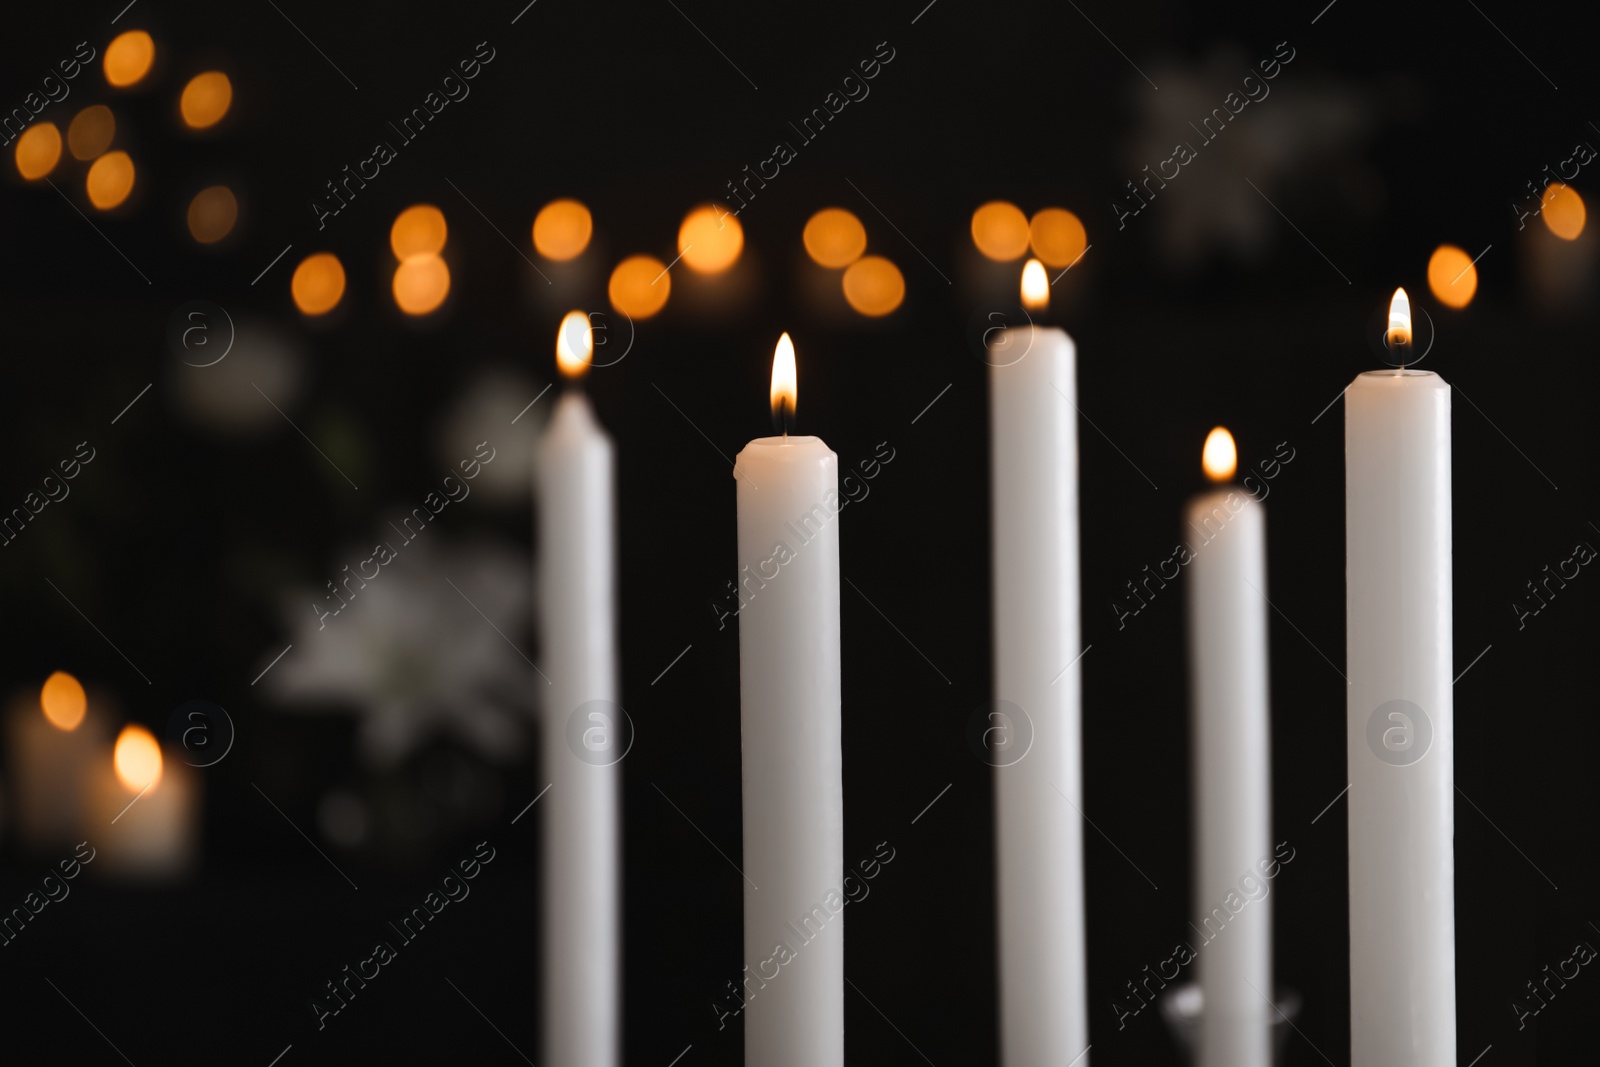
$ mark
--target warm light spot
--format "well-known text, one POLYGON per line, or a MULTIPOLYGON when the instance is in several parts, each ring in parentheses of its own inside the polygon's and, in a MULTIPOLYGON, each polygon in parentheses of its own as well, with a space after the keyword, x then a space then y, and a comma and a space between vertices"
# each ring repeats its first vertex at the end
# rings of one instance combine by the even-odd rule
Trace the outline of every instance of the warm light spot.
POLYGON ((162 776, 163 762, 160 746, 148 730, 136 723, 124 727, 117 739, 114 751, 114 768, 121 783, 129 792, 140 793, 156 785, 162 776))
POLYGON ((107 46, 104 58, 104 71, 108 83, 115 87, 127 87, 135 84, 147 74, 153 64, 155 48, 151 35, 142 30, 130 30, 119 35, 107 46))
POLYGON ((1043 310, 1048 307, 1050 287, 1044 267, 1038 259, 1029 259, 1024 268, 1020 281, 1021 300, 1025 308, 1032 310, 1043 310))
POLYGON ((1065 268, 1074 263, 1084 252, 1087 244, 1086 231, 1078 217, 1070 211, 1054 207, 1041 209, 1033 217, 1030 224, 1030 242, 1033 252, 1045 265, 1055 268, 1065 268))
POLYGON ((187 83, 180 97, 180 111, 185 122, 190 128, 203 129, 215 125, 226 115, 231 105, 232 95, 231 82, 227 75, 219 71, 208 71, 197 75, 187 83))
POLYGON ((593 352, 593 341, 591 324, 587 315, 581 311, 571 311, 564 316, 559 328, 556 348, 558 368, 570 378, 580 377, 588 370, 593 352))
POLYGON ((41 707, 45 716, 52 725, 64 731, 71 731, 77 728, 85 717, 87 706, 86 694, 80 682, 68 672, 56 671, 48 677, 41 690, 41 707))
POLYGON ((1463 250, 1456 246, 1445 244, 1438 247, 1430 258, 1427 271, 1429 286, 1435 298, 1448 307, 1459 309, 1467 306, 1474 297, 1477 286, 1477 272, 1470 256, 1463 250))
POLYGON ((681 225, 678 237, 678 248, 686 265, 699 273, 714 274, 724 271, 737 261, 742 251, 744 241, 742 227, 732 213, 720 211, 714 207, 707 205, 692 210, 681 225))
POLYGON ((1412 319, 1408 297, 1403 288, 1397 288, 1391 302, 1388 319, 1388 327, 1386 332, 1385 343, 1391 350, 1410 346, 1413 340, 1412 319))
POLYGON ((971 231, 974 242, 979 251, 990 259, 1003 262, 1018 258, 1027 251, 1030 239, 1030 226, 1027 218, 1018 207, 1006 201, 992 201, 977 208, 971 219, 971 231))
POLYGON ((797 373, 794 346, 789 334, 785 331, 777 342, 772 367, 770 394, 771 410, 775 419, 780 419, 786 414, 791 421, 797 408, 797 373))
POLYGON ((103 154, 109 147, 114 137, 116 126, 114 114, 107 106, 97 104, 83 109, 71 121, 67 135, 67 143, 73 157, 81 161, 91 160, 103 154))
POLYGON ((237 220, 237 202, 233 193, 227 186, 217 185, 201 190, 192 200, 188 208, 187 217, 188 229, 195 240, 202 244, 210 244, 219 241, 231 232, 237 220))
POLYGON ((874 255, 860 258, 845 271, 842 281, 844 295, 852 307, 861 314, 872 317, 885 316, 897 309, 903 301, 905 293, 904 278, 896 265, 884 257, 874 255))
POLYGON ((430 204, 418 204, 404 210, 396 219, 391 229, 390 239, 391 247, 396 257, 402 260, 412 256, 439 253, 445 245, 448 231, 445 218, 439 209, 430 204))
POLYGON ((664 307, 670 294, 671 279, 665 264, 648 255, 635 255, 623 260, 612 272, 608 285, 608 296, 614 309, 634 319, 642 319, 655 315, 664 307))
POLYGON ((556 199, 540 210, 533 223, 532 236, 534 247, 545 258, 557 261, 567 261, 581 254, 589 244, 593 228, 592 216, 585 205, 574 199, 556 199))
POLYGON ((1225 482, 1233 477, 1237 466, 1237 454, 1235 442, 1230 432, 1223 427, 1219 426, 1210 430, 1203 447, 1202 465, 1208 477, 1217 482, 1225 482))
POLYGON ((802 236, 804 245, 810 257, 821 266, 832 269, 847 267, 861 257, 866 248, 867 236, 863 225, 853 213, 841 208, 825 208, 814 214, 805 225, 802 236))
POLYGON ((405 314, 416 316, 426 315, 437 309, 449 294, 450 280, 448 268, 443 259, 432 253, 407 257, 397 268, 393 281, 393 293, 396 303, 405 314))
POLYGON ((1546 225, 1553 234, 1565 240, 1575 240, 1582 232, 1586 222, 1586 207, 1580 195, 1571 187, 1555 181, 1548 186, 1542 196, 1542 217, 1546 225))
POLYGON ((86 181, 87 194, 92 204, 100 210, 111 210, 124 202, 132 191, 135 179, 135 167, 127 153, 122 151, 114 151, 100 156, 90 167, 86 181))
POLYGON ((295 270, 291 283, 291 290, 294 301, 300 311, 308 315, 320 315, 330 311, 339 304, 345 289, 345 273, 340 261, 333 253, 321 252, 306 257, 295 270))
POLYGON ((16 166, 21 176, 28 180, 37 180, 50 174, 58 163, 61 153, 61 135, 56 126, 49 122, 41 122, 28 127, 17 140, 15 155, 16 166))

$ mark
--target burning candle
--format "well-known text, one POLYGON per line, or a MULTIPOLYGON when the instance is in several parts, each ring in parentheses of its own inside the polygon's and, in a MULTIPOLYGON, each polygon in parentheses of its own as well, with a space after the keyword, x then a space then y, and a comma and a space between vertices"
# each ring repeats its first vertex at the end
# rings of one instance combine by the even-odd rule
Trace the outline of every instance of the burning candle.
POLYGON ((742 605, 739 615, 742 763, 745 984, 745 1062, 752 1067, 842 1067, 844 1060, 843 881, 838 492, 837 457, 820 438, 787 434, 798 396, 793 344, 786 333, 779 340, 773 362, 771 396, 773 415, 786 428, 782 435, 752 440, 736 461, 739 580, 742 605))
MULTIPOLYGON (((534 458, 538 497, 539 615, 543 661, 548 680, 542 716, 542 762, 549 791, 540 802, 543 824, 542 1006, 544 1062, 579 1067, 616 1067, 620 1064, 621 932, 620 760, 626 751, 625 717, 618 703, 613 445, 580 387, 570 387, 560 397, 534 458)), ((589 319, 579 311, 564 317, 557 338, 557 365, 573 383, 588 371, 593 350, 589 319)))
POLYGON ((1456 1062, 1453 831, 1452 576, 1450 387, 1434 373, 1405 368, 1413 347, 1410 308, 1403 289, 1395 291, 1386 343, 1403 366, 1360 374, 1346 392, 1346 495, 1351 1043, 1352 1067, 1445 1067, 1456 1062))
MULTIPOLYGON (((1081 655, 1079 606, 1075 345, 1063 329, 1030 325, 1003 330, 989 344, 995 688, 996 706, 1016 730, 1031 730, 1032 743, 1021 759, 997 769, 994 779, 998 922, 1001 1062, 1008 1067, 1077 1063, 1088 1047, 1082 843, 1080 673, 1072 667, 1081 655)), ((1048 304, 1049 286, 1041 263, 1030 259, 1021 278, 1023 305, 1041 312, 1048 304)))
POLYGON ((106 738, 106 718, 91 707, 83 687, 73 675, 58 670, 50 675, 39 692, 17 700, 7 721, 7 754, 18 835, 26 848, 42 850, 76 843, 85 818, 84 800, 89 771, 106 738))
POLYGON ((82 833, 97 845, 99 858, 94 869, 99 873, 141 880, 173 880, 192 873, 197 864, 200 786, 194 770, 182 762, 167 763, 157 740, 143 727, 133 723, 123 728, 115 744, 109 768, 103 762, 96 770, 90 801, 91 820, 82 833))
POLYGON ((1194 924, 1205 940, 1197 965, 1202 992, 1198 1067, 1267 1067, 1271 1063, 1269 998, 1272 994, 1271 913, 1261 863, 1270 858, 1271 827, 1264 510, 1254 499, 1227 485, 1235 473, 1237 453, 1231 433, 1219 426, 1209 433, 1203 449, 1203 470, 1220 487, 1192 498, 1187 507, 1184 540, 1194 545, 1188 602, 1194 781, 1194 924))

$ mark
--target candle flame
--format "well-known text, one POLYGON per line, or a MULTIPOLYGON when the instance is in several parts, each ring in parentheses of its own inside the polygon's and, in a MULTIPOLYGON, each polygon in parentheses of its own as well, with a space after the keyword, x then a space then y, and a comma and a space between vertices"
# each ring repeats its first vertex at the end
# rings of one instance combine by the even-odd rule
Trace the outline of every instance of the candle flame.
POLYGON ((593 339, 590 321, 583 311, 570 311, 563 319, 560 325, 556 347, 558 368, 567 376, 574 379, 582 376, 589 368, 593 350, 593 339))
POLYGON ((1411 312, 1409 298, 1403 288, 1397 288, 1391 301, 1388 328, 1386 332, 1386 345, 1392 349, 1411 345, 1413 337, 1411 312))
POLYGON ((1046 310, 1049 302, 1049 285, 1043 264, 1036 258, 1027 260, 1021 278, 1021 299, 1024 307, 1030 310, 1046 310))
POLYGON ((775 419, 781 418, 786 411, 792 419, 797 405, 797 373, 794 346, 789 334, 785 331, 777 342, 772 367, 770 397, 772 413, 775 419))
POLYGON ((114 765, 117 776, 122 785, 131 792, 140 793, 156 785, 162 777, 163 763, 160 747, 154 737, 142 726, 130 724, 121 731, 114 748, 114 765))
POLYGON ((86 694, 80 682, 71 674, 57 670, 48 677, 42 688, 40 699, 42 711, 51 725, 65 732, 75 730, 82 722, 86 713, 86 694))
POLYGON ((1203 446, 1202 464, 1206 474, 1215 482, 1225 482, 1233 478, 1237 465, 1237 452, 1235 442, 1230 432, 1222 426, 1217 426, 1210 431, 1203 446))

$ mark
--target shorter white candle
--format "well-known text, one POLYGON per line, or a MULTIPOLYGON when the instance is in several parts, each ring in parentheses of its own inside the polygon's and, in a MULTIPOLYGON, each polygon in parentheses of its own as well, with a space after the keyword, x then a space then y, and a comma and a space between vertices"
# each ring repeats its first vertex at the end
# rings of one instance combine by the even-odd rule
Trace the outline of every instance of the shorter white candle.
POLYGON ((85 818, 84 805, 90 770, 107 740, 107 719, 101 708, 92 707, 82 686, 71 674, 59 671, 51 674, 40 691, 30 691, 15 701, 6 720, 6 753, 18 838, 30 849, 42 850, 78 843, 85 818))
MULTIPOLYGON (((1271 906, 1261 863, 1271 856, 1270 779, 1264 509, 1246 493, 1229 485, 1193 497, 1186 511, 1185 542, 1193 547, 1188 603, 1194 791, 1194 924, 1202 939, 1197 967, 1202 991, 1198 1067, 1269 1067, 1272 982, 1271 906)), ((1227 430, 1218 426, 1207 436, 1203 452, 1204 471, 1216 483, 1230 482, 1238 465, 1235 444, 1227 430)))
MULTIPOLYGON (((628 740, 618 694, 615 547, 614 446, 580 387, 564 390, 534 455, 538 516, 540 656, 549 685, 535 679, 542 704, 542 766, 548 792, 539 803, 543 829, 542 1001, 544 1063, 578 1067, 614 1067, 621 1063, 621 760, 628 740)), ((557 363, 573 382, 588 371, 594 345, 588 317, 576 310, 563 318, 556 343, 557 363)))
POLYGON ((89 796, 89 822, 81 832, 98 850, 96 873, 140 880, 174 880, 192 873, 198 864, 200 782, 194 769, 179 761, 165 761, 158 741, 142 726, 130 725, 123 728, 110 758, 94 767, 89 796))

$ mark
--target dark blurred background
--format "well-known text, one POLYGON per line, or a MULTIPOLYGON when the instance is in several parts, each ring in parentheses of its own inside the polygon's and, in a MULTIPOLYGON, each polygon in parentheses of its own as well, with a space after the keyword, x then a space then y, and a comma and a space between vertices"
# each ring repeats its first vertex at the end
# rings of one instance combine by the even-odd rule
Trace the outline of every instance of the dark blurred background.
MULTIPOLYGON (((66 127, 84 106, 109 104, 138 178, 121 207, 97 212, 84 193, 87 165, 64 152, 48 181, 23 181, 8 145, 0 207, 5 337, 3 499, 9 511, 85 439, 97 457, 0 555, 7 638, 0 682, 25 705, 52 670, 71 671, 108 715, 166 735, 173 710, 196 698, 226 708, 237 742, 203 777, 203 867, 191 881, 157 890, 88 873, 1 951, 11 1040, 83 1062, 269 1064, 365 1061, 513 1063, 537 1054, 538 819, 514 820, 541 789, 529 721, 536 704, 528 453, 545 413, 560 315, 574 306, 607 312, 629 355, 588 382, 619 455, 623 700, 638 730, 626 776, 626 1062, 741 1063, 738 1017, 719 1031, 714 1003, 741 968, 741 877, 707 840, 736 859, 740 843, 737 630, 711 608, 735 573, 733 453, 768 429, 767 380, 776 335, 791 330, 800 356, 799 431, 821 435, 849 465, 887 440, 897 455, 843 520, 846 860, 889 842, 897 856, 849 913, 847 1044, 854 1063, 993 1063, 996 1035, 990 774, 964 736, 990 691, 985 371, 972 323, 1014 302, 1020 260, 996 265, 975 252, 968 222, 985 200, 1076 211, 1091 247, 1055 287, 1049 315, 1079 342, 1085 740, 1091 1056, 1096 1063, 1178 1063, 1155 1009, 1117 1021, 1126 986, 1187 935, 1189 787, 1181 579, 1118 627, 1123 584, 1170 555, 1207 429, 1226 423, 1246 466, 1293 448, 1269 495, 1275 837, 1296 850, 1273 887, 1279 984, 1304 996, 1287 1063, 1348 1062, 1346 860, 1343 649, 1342 386, 1371 366, 1371 318, 1403 284, 1437 331, 1426 365, 1454 384, 1456 728, 1458 993, 1461 1063, 1591 1063, 1600 979, 1580 975, 1519 1029, 1517 1002, 1580 941, 1598 942, 1592 657, 1600 582, 1585 569, 1535 616, 1526 584, 1599 537, 1593 468, 1595 233, 1557 238, 1526 187, 1599 140, 1592 37, 1577 6, 1492 3, 1119 4, 740 5, 700 0, 634 4, 174 4, 109 2, 8 9, 0 42, 0 106, 15 107, 83 40, 98 56, 37 119, 66 127), (744 255, 717 277, 673 267, 666 309, 630 326, 607 305, 606 277, 627 254, 673 260, 679 222, 759 162, 882 41, 895 58, 743 211, 744 255), (472 893, 320 1032, 306 1003, 483 839, 497 851, 472 893), (829 205, 850 209, 905 278, 904 304, 881 319, 857 314, 800 243, 805 220, 829 205), (485 438, 498 458, 371 589, 319 632, 313 603, 485 438), (471 87, 320 230, 311 203, 483 41, 495 52, 471 87), (448 220, 449 299, 423 318, 395 309, 388 228, 413 203, 437 204, 448 220), (1282 41, 1295 52, 1269 89, 1120 230, 1113 205, 1282 41), (593 210, 594 241, 569 264, 541 258, 528 237, 537 210, 564 195, 593 210), (221 307, 236 336, 227 360, 201 369, 168 339, 175 313, 196 299, 221 307), (295 266, 318 250, 338 255, 348 283, 334 312, 303 316, 289 292, 295 266), (215 68, 233 79, 233 107, 214 130, 186 130, 176 101, 191 75, 215 68), (1428 290, 1429 255, 1447 242, 1478 258, 1471 304, 1448 309, 1428 290), (237 195, 238 223, 224 240, 202 247, 184 225, 191 197, 219 182, 237 195), (108 87, 100 58, 115 34, 148 30, 155 66, 131 89, 108 87)), ((60 856, 26 851, 6 832, 0 904, 16 905, 60 856)), ((1587 166, 1569 184, 1592 197, 1587 166)))

